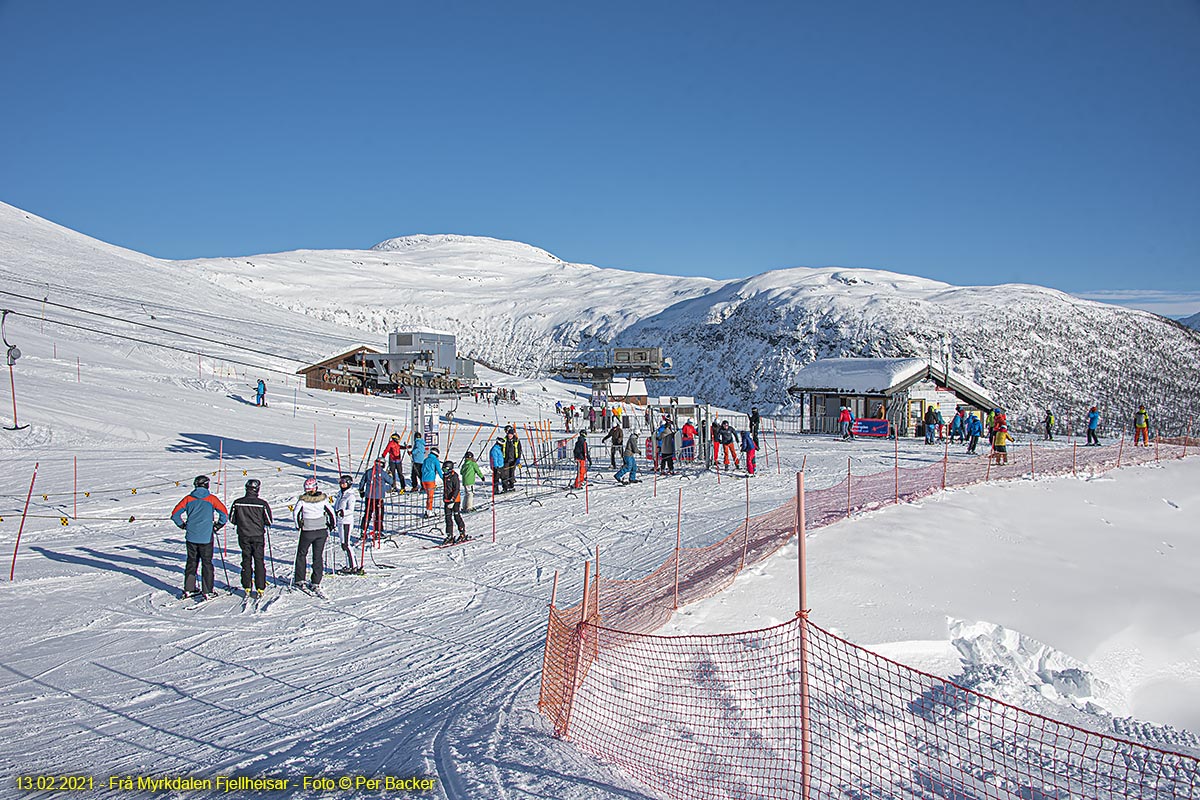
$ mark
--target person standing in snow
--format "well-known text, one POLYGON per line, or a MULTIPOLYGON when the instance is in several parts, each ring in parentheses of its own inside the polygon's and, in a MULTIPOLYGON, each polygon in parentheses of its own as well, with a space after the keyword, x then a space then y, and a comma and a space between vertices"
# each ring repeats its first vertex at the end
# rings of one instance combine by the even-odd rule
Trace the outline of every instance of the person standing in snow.
POLYGON ((423 435, 420 431, 416 431, 411 446, 410 462, 411 460, 411 485, 414 492, 420 491, 422 483, 423 468, 423 464, 426 454, 426 444, 423 435))
POLYGON ((515 489, 516 472, 521 460, 521 444, 515 429, 510 424, 506 429, 506 435, 504 441, 504 471, 502 483, 505 492, 511 491, 515 489))
POLYGON ((1100 442, 1098 436, 1098 429, 1100 421, 1100 413, 1097 406, 1092 406, 1087 415, 1087 440, 1085 446, 1100 446, 1100 442))
POLYGON ((440 455, 437 447, 431 447, 426 453, 422 465, 421 484, 426 494, 426 506, 425 517, 432 516, 434 494, 438 478, 444 478, 442 465, 440 461, 440 455))
POLYGON ((256 386, 256 398, 255 402, 256 406, 263 407, 267 405, 265 400, 266 392, 265 382, 261 379, 258 379, 256 386))
POLYGON ((757 407, 753 407, 749 419, 750 432, 755 444, 755 450, 759 445, 759 435, 761 423, 761 418, 757 407))
POLYGON ((756 469, 756 452, 758 448, 757 444, 752 434, 747 431, 743 431, 741 437, 741 447, 744 454, 747 471, 750 476, 754 476, 756 469))
POLYGON ((455 470, 455 463, 448 458, 443 465, 443 502, 445 518, 445 529, 446 533, 443 544, 449 544, 467 541, 464 521, 460 513, 461 505, 461 482, 459 474, 455 470), (455 525, 458 531, 457 539, 454 535, 455 525))
POLYGON ((573 451, 573 457, 577 464, 577 474, 571 488, 578 489, 582 489, 586 480, 588 466, 590 463, 590 455, 587 440, 587 435, 586 431, 580 430, 573 451))
POLYGON ((504 463, 504 438, 498 438, 489 451, 489 463, 491 468, 492 482, 492 489, 493 495, 499 494, 506 490, 503 487, 504 463))
POLYGON ((713 459, 714 468, 716 468, 720 455, 721 444, 720 443, 720 425, 714 418, 710 426, 710 435, 713 446, 713 459))
POLYGON ((474 500, 475 484, 483 475, 472 451, 468 450, 465 454, 460 475, 463 486, 463 505, 462 509, 465 514, 471 512, 475 509, 474 500))
POLYGON ((362 530, 364 537, 369 530, 373 530, 377 534, 383 531, 383 521, 384 499, 389 488, 393 485, 392 479, 386 470, 383 458, 376 458, 371 468, 363 473, 358 486, 358 493, 365 501, 364 514, 362 524, 362 530))
POLYGON ((1148 447, 1148 429, 1149 423, 1148 416, 1148 412, 1143 404, 1138 406, 1138 410, 1134 416, 1134 430, 1135 434, 1134 441, 1134 446, 1138 445, 1139 437, 1144 446, 1148 447))
POLYGON ((961 442, 964 440, 963 431, 963 416, 961 406, 951 420, 950 427, 950 441, 953 442, 957 441, 961 442))
POLYGON ((1044 440, 1049 441, 1053 440, 1053 429, 1055 421, 1054 416, 1051 409, 1047 408, 1045 411, 1044 424, 1044 440))
POLYGON ((674 426, 669 419, 664 421, 659 436, 659 451, 660 459, 659 470, 664 474, 673 475, 675 471, 675 463, 676 443, 674 426))
POLYGON ((346 565, 341 571, 346 574, 363 574, 363 568, 355 564, 353 553, 350 544, 351 533, 354 526, 355 496, 352 488, 353 484, 352 475, 340 475, 339 480, 339 492, 334 502, 333 508, 342 550, 346 558, 346 565))
POLYGON ((740 468, 740 463, 735 448, 735 439, 734 432, 727 421, 722 421, 718 433, 718 440, 724 456, 724 464, 727 470, 732 459, 735 468, 740 468))
POLYGON ((695 457, 695 441, 697 434, 697 429, 689 417, 681 428, 681 458, 685 461, 693 461, 695 457))
POLYGON ((195 478, 193 491, 179 501, 172 511, 171 519, 179 528, 185 531, 186 557, 184 587, 182 597, 201 595, 208 596, 214 593, 213 542, 215 532, 224 526, 228 519, 227 509, 216 496, 209 492, 209 479, 207 475, 200 475, 195 478), (196 572, 198 565, 201 571, 202 587, 197 591, 196 572))
POLYGON ((938 416, 933 406, 931 405, 926 408, 923 418, 924 428, 924 440, 926 445, 933 445, 935 436, 938 416))
POLYGON ((265 543, 266 530, 272 523, 272 514, 269 504, 259 496, 261 484, 257 478, 246 481, 244 497, 235 499, 229 509, 229 521, 236 528, 241 556, 240 583, 245 595, 261 598, 266 588, 265 543))
POLYGON ((629 483, 639 483, 637 476, 637 458, 639 451, 636 431, 631 431, 626 439, 623 451, 623 466, 615 475, 615 479, 620 483, 625 484, 624 476, 629 475, 629 483))
POLYGON ((992 444, 992 452, 995 459, 998 464, 1006 465, 1008 461, 1007 445, 1011 442, 1015 441, 1008 431, 1006 426, 1002 424, 994 433, 992 444))
POLYGON ((839 411, 838 421, 842 439, 847 440, 852 438, 851 428, 852 418, 852 414, 848 406, 842 405, 839 411))
POLYGON ((602 443, 606 441, 610 442, 610 467, 616 469, 616 461, 623 448, 624 434, 623 428, 619 425, 613 425, 601 440, 602 443))
POLYGON ((389 474, 392 478, 393 491, 404 493, 406 488, 405 479, 402 467, 403 454, 405 449, 400 440, 399 434, 393 432, 388 444, 385 448, 383 454, 388 460, 389 474))
POLYGON ((967 416, 967 431, 969 442, 967 453, 972 454, 976 453, 976 450, 979 439, 983 432, 983 425, 979 417, 974 414, 967 416))
POLYGON ((328 536, 335 526, 335 518, 330 499, 320 490, 316 478, 307 478, 304 483, 304 491, 300 496, 295 507, 295 519, 299 535, 296 554, 293 585, 318 591, 324 572, 323 554, 328 536), (306 584, 304 580, 310 547, 312 551, 312 565, 311 580, 306 584))

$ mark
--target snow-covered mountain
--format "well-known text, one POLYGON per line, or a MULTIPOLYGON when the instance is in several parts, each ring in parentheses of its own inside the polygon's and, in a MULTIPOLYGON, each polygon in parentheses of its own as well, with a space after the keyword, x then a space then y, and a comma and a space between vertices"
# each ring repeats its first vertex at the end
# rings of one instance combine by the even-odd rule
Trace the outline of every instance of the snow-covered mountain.
POLYGON ((1200 312, 1179 320, 1180 323, 1190 328, 1200 330, 1200 312))
MULTIPOLYGON (((677 382, 651 389, 694 395, 725 405, 782 405, 796 371, 813 359, 832 356, 940 357, 944 341, 950 343, 952 366, 990 389, 1011 412, 1010 419, 1033 421, 1050 405, 1062 420, 1078 420, 1088 405, 1100 404, 1108 421, 1127 421, 1140 401, 1148 403, 1166 431, 1185 428, 1200 403, 1200 335, 1151 313, 1079 299, 1052 289, 1026 285, 963 287, 879 270, 796 267, 729 281, 658 275, 565 262, 543 250, 522 243, 462 235, 419 235, 389 239, 368 250, 306 250, 246 257, 167 262, 100 243, 8 206, 0 206, 0 224, 15 272, 52 239, 61 263, 62 241, 69 239, 80 263, 68 267, 78 278, 139 299, 178 289, 180 280, 192 291, 219 291, 233 308, 268 303, 331 323, 321 331, 354 329, 376 342, 396 328, 433 328, 458 334, 461 351, 497 368, 527 375, 545 371, 569 357, 614 345, 661 345, 674 360, 677 382)), ((301 361, 326 353, 309 336, 288 342, 285 350, 301 361)))

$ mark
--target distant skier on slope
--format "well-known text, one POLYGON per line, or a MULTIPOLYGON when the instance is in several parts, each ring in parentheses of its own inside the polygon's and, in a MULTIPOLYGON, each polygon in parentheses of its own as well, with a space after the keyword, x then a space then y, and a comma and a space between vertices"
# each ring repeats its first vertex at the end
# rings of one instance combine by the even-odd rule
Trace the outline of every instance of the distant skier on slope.
POLYGON ((304 483, 304 492, 300 496, 295 507, 295 519, 299 534, 296 554, 293 585, 299 588, 309 589, 318 593, 324 570, 323 555, 328 535, 335 527, 335 518, 330 499, 320 490, 316 478, 307 478, 304 483), (310 547, 312 551, 312 565, 311 580, 306 583, 304 579, 310 547))
POLYGON ((266 587, 265 544, 266 529, 272 524, 272 513, 269 504, 259 496, 261 485, 259 479, 250 479, 245 484, 245 495, 234 500, 229 509, 229 521, 237 530, 239 547, 241 552, 241 565, 240 584, 246 595, 261 599, 266 587))
POLYGON ((205 474, 195 477, 193 491, 179 501, 172 511, 171 519, 179 528, 185 531, 186 552, 185 579, 182 597, 201 595, 206 597, 214 593, 213 542, 215 533, 228 522, 228 511, 217 497, 209 492, 209 478, 205 474), (202 587, 197 591, 196 573, 197 565, 201 570, 202 587))
POLYGON ((266 407, 267 404, 265 400, 266 392, 265 382, 261 378, 257 380, 256 389, 256 396, 255 405, 261 407, 266 407))

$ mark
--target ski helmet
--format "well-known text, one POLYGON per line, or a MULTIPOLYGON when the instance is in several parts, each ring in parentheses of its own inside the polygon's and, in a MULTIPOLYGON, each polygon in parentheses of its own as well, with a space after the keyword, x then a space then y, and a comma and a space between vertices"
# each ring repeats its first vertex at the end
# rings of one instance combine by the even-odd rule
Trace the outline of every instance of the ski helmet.
POLYGON ((455 467, 455 462, 451 460, 447 460, 443 462, 443 469, 449 471, 453 471, 455 467))
POLYGON ((472 451, 468 450, 465 454, 465 458, 470 459, 471 459, 475 457, 472 451))
POLYGON ((339 477, 339 484, 343 484, 350 485, 353 481, 352 477, 348 474, 344 474, 339 477))
POLYGON ((210 485, 209 477, 206 475, 197 475, 193 482, 193 486, 197 488, 202 487, 207 489, 210 485))
POLYGON ((245 490, 249 493, 256 494, 260 491, 261 484, 260 480, 256 479, 249 479, 245 484, 245 490))
POLYGON ((392 440, 397 441, 401 440, 399 434, 395 433, 393 433, 390 438, 392 440))
POLYGON ((316 479, 309 477, 304 482, 304 489, 306 493, 315 493, 318 489, 318 483, 316 479))

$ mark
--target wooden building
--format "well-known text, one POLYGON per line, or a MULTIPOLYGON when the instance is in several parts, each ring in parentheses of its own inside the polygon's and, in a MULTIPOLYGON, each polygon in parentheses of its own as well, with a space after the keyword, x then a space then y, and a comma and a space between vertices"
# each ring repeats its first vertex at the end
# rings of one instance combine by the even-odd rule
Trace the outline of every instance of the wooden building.
POLYGON ((869 358, 830 358, 812 362, 799 371, 789 393, 802 407, 802 431, 818 433, 838 432, 838 416, 842 406, 849 406, 857 419, 887 419, 900 436, 916 436, 926 409, 931 406, 940 411, 947 424, 959 406, 980 413, 996 408, 995 400, 985 389, 967 377, 943 369, 922 358, 877 359, 869 358))
POLYGON ((379 354, 378 350, 365 345, 359 345, 351 349, 297 370, 297 374, 304 375, 306 388, 350 392, 362 392, 367 373, 365 364, 361 356, 365 354, 379 354))

